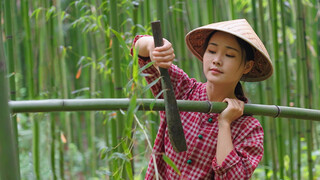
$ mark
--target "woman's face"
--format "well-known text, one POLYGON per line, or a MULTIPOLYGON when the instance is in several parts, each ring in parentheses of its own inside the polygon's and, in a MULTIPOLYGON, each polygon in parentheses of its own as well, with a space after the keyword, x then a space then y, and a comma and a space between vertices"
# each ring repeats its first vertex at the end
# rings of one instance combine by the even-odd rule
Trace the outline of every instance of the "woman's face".
POLYGON ((227 33, 222 32, 218 31, 212 35, 208 43, 208 45, 203 57, 203 70, 208 82, 222 84, 220 83, 235 84, 241 79, 242 75, 248 73, 251 69, 253 65, 253 61, 248 61, 246 64, 244 59, 245 55, 236 39, 236 37, 227 33))

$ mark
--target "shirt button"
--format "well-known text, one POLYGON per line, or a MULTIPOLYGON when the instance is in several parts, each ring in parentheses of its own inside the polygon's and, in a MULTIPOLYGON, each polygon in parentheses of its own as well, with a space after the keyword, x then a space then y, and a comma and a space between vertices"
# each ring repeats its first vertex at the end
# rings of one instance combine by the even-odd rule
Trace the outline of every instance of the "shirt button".
POLYGON ((210 123, 214 120, 211 118, 209 118, 208 121, 210 123))
POLYGON ((187 164, 191 164, 192 162, 192 160, 190 158, 188 161, 187 159, 187 164))
POLYGON ((203 137, 201 134, 199 135, 198 136, 199 139, 203 139, 203 137))

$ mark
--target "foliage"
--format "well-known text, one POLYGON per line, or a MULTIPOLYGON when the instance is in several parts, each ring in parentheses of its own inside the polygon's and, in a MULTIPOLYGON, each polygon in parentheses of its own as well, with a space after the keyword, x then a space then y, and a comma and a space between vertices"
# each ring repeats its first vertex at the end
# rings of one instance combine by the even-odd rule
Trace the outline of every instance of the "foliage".
MULTIPOLYGON (((204 81, 200 62, 188 52, 184 40, 184 35, 193 28, 213 22, 234 18, 245 18, 252 24, 258 23, 254 28, 266 45, 274 64, 278 69, 276 74, 266 83, 245 83, 247 93, 253 103, 272 104, 296 106, 316 109, 320 109, 319 46, 319 25, 318 11, 319 3, 315 0, 278 1, 262 0, 199 1, 189 0, 158 1, 142 0, 130 1, 126 0, 116 1, 118 27, 112 27, 111 1, 97 0, 30 1, 20 0, 9 8, 1 7, 3 9, 13 9, 10 13, 0 14, 1 23, 5 26, 4 38, 9 32, 9 24, 13 26, 12 39, 4 39, 7 61, 15 66, 9 69, 11 91, 16 88, 15 99, 20 100, 32 99, 75 98, 106 98, 115 97, 119 90, 123 96, 131 99, 129 110, 124 112, 118 111, 55 113, 40 113, 32 115, 22 114, 15 114, 18 123, 20 164, 22 179, 52 179, 67 178, 104 179, 108 177, 128 179, 143 179, 151 154, 151 146, 156 136, 159 119, 157 112, 138 112, 136 98, 159 98, 152 96, 149 90, 159 79, 148 85, 143 78, 149 75, 142 72, 150 66, 152 62, 139 69, 137 55, 130 56, 132 41, 136 34, 151 34, 150 22, 161 18, 165 37, 173 43, 177 59, 175 63, 193 77, 200 81, 204 81), (116 120, 117 116, 122 116, 123 127, 120 132, 116 120), (120 52, 119 57, 114 59, 113 47, 120 52), (32 145, 38 143, 39 152, 33 150, 32 145), (33 137, 34 133, 39 133, 37 142, 33 137), (273 49, 275 42, 279 42, 279 48, 273 49), (39 158, 40 168, 34 167, 39 158), (114 75, 118 69, 122 77, 114 75), (38 123, 38 131, 31 122, 38 123), (119 61, 119 66, 115 68, 114 61, 119 61), (288 78, 284 67, 288 68, 288 78), (280 9, 282 2, 285 8, 280 9), (288 57, 286 64, 285 57, 286 53, 288 57), (284 23, 280 20, 284 17, 284 23), (277 19, 277 25, 273 22, 277 19)), ((304 121, 281 119, 283 125, 274 123, 274 119, 259 118, 265 132, 265 157, 253 175, 253 179, 276 179, 282 176, 286 179, 311 179, 310 172, 313 172, 313 178, 320 178, 319 130, 320 125, 317 121, 309 125, 304 121), (279 138, 280 134, 282 139, 277 145, 272 141, 279 138), (282 144, 283 155, 278 156, 282 144)), ((133 48, 133 55, 138 52, 133 48)))

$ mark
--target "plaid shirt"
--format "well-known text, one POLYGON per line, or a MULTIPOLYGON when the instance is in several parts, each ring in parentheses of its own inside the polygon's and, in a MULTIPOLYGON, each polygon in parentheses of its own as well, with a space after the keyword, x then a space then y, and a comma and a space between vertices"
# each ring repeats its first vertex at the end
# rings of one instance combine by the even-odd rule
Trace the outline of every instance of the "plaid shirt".
MULTIPOLYGON (((173 149, 168 136, 168 131, 165 116, 165 112, 161 111, 160 114, 161 120, 158 132, 152 152, 155 156, 160 179, 249 179, 262 158, 263 154, 263 130, 258 120, 250 116, 243 116, 233 122, 231 126, 232 138, 234 149, 229 154, 223 162, 222 165, 218 165, 215 157, 216 153, 218 130, 218 122, 217 120, 218 114, 214 113, 186 112, 180 112, 181 119, 186 139, 188 149, 186 152, 176 153, 173 149), (168 156, 175 164, 181 173, 180 175, 162 159, 162 154, 168 156)), ((199 101, 208 101, 206 90, 206 83, 197 82, 195 79, 191 78, 174 64, 168 70, 170 75, 172 84, 175 92, 176 99, 199 101)), ((151 66, 143 72, 151 75, 146 77, 147 82, 150 83, 157 79, 160 75, 155 67, 151 66)), ((155 170, 153 160, 151 157, 145 179, 155 179, 155 170)), ((152 93, 156 96, 161 90, 161 81, 151 87, 152 93)), ((139 58, 139 62, 140 68, 151 61, 139 58)), ((135 42, 142 36, 137 36, 134 41, 135 42)))

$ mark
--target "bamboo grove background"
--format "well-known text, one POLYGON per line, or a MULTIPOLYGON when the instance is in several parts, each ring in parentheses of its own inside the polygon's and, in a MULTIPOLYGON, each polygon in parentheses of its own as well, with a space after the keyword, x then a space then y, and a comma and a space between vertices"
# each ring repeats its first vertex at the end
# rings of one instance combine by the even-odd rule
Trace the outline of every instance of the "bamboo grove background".
MULTIPOLYGON (((115 98, 128 97, 132 99, 128 111, 114 111, 20 114, 13 114, 12 118, 17 128, 21 179, 143 179, 150 156, 151 147, 156 135, 159 119, 157 112, 136 112, 136 98, 152 98, 149 87, 143 79, 144 75, 138 67, 137 58, 130 56, 130 48, 135 34, 151 34, 150 21, 161 19, 164 36, 173 43, 176 55, 176 63, 192 77, 204 82, 201 63, 188 52, 184 39, 185 34, 192 29, 207 24, 223 20, 246 18, 266 45, 273 61, 275 73, 268 81, 260 83, 245 83, 247 93, 252 103, 270 104, 320 109, 320 85, 319 2, 315 0, 232 0, 226 1, 204 0, 165 0, 161 1, 141 0, 77 0, 3 0, 0 13, 2 40, 5 52, 4 56, 7 63, 7 72, 12 100, 98 98, 115 98)), ((265 148, 263 160, 253 175, 253 179, 320 179, 320 122, 291 119, 257 117, 263 126, 265 133, 265 148)))

